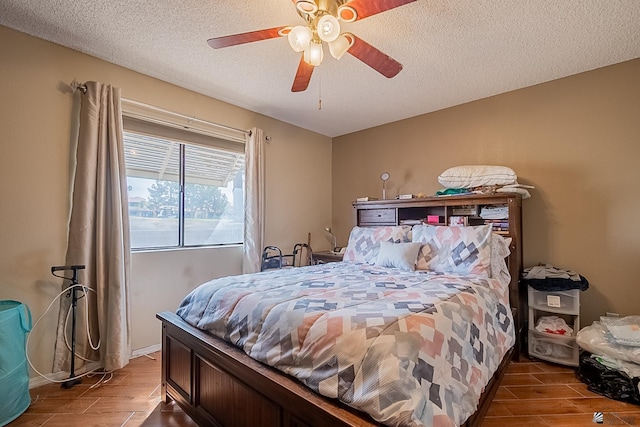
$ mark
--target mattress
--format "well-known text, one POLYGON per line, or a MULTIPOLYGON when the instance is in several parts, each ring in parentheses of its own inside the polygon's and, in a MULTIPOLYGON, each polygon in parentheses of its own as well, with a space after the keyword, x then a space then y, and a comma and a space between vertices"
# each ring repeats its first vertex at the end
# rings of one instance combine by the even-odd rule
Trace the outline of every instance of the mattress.
POLYGON ((360 263, 341 262, 298 268, 293 268, 215 279, 196 288, 180 304, 177 314, 191 325, 211 333, 241 348, 249 356, 294 377, 319 394, 339 400, 372 416, 376 420, 389 426, 458 426, 476 411, 480 395, 506 353, 515 342, 513 321, 508 303, 508 284, 492 278, 422 272, 411 272, 360 263))

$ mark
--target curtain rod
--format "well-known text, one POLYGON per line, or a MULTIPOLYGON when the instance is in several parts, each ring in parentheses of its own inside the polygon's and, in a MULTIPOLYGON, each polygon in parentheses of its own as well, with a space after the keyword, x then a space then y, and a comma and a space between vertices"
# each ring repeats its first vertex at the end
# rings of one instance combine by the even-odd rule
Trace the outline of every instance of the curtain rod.
POLYGON ((70 86, 73 92, 79 91, 83 93, 84 94, 86 94, 87 88, 85 84, 83 83, 79 83, 75 78, 70 84, 70 86))
MULTIPOLYGON (((159 107, 133 100, 126 98, 122 98, 122 100, 128 103, 151 109, 156 111, 173 115, 192 121, 200 122, 209 125, 225 129, 243 133, 247 135, 251 136, 252 132, 251 131, 211 122, 199 119, 195 117, 188 116, 168 110, 159 107)), ((80 83, 75 79, 71 82, 70 86, 73 92, 79 91, 86 95, 87 88, 84 83, 80 83)), ((266 136, 265 140, 270 141, 272 137, 266 136)))

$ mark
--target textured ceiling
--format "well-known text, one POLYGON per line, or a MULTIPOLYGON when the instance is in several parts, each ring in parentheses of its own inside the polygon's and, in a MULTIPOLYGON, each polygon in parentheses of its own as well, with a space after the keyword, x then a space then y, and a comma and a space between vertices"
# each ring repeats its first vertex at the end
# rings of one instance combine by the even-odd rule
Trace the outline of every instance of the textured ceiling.
POLYGON ((298 25, 302 22, 290 0, 185 0, 179 1, 127 0, 1 0, 0 5, 0 24, 262 114, 332 137, 341 135, 640 57, 640 0, 422 0, 343 26, 348 30, 401 62, 405 68, 395 77, 389 80, 348 54, 338 62, 325 52, 325 61, 315 71, 307 91, 298 93, 289 92, 299 59, 283 37, 213 51, 207 44, 207 38, 285 25, 298 25), (319 97, 323 108, 318 110, 319 97))

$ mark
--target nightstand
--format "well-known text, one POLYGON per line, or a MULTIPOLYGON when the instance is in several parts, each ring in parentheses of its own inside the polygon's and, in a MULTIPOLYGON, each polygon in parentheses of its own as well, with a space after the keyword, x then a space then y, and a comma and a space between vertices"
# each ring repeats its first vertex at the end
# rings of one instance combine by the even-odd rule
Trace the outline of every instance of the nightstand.
POLYGON ((343 260, 343 254, 332 252, 327 251, 325 252, 313 252, 313 258, 314 264, 320 264, 334 262, 339 262, 343 260))

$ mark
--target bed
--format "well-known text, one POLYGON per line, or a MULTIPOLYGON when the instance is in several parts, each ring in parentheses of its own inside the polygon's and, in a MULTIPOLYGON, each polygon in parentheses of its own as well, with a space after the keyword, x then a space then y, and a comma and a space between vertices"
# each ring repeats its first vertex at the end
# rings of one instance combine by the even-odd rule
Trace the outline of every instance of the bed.
POLYGON ((271 271, 218 279, 202 284, 185 298, 176 313, 164 312, 157 316, 163 323, 162 399, 175 400, 199 425, 242 426, 320 426, 429 425, 438 426, 479 425, 516 348, 517 271, 505 259, 518 242, 510 242, 491 232, 491 227, 398 227, 353 228, 344 262, 271 271))

